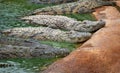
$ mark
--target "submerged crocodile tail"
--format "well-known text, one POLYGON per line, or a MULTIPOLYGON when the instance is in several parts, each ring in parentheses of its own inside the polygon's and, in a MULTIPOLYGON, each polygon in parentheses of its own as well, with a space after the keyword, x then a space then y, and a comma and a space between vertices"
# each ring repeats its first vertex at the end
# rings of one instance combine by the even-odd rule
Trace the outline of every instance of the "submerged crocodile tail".
POLYGON ((11 67, 15 65, 5 63, 1 63, 0 65, 0 69, 1 68, 11 67))

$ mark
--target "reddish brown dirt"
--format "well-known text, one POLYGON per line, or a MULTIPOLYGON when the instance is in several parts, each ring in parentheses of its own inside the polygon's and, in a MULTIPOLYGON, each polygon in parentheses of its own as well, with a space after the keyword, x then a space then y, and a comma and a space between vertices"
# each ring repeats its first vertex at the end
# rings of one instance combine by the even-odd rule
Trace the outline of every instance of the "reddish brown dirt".
POLYGON ((89 40, 76 50, 71 53, 71 54, 64 58, 54 63, 45 71, 42 73, 120 73, 120 14, 116 8, 110 6, 106 6, 98 9, 97 8, 95 13, 93 13, 98 20, 101 19, 105 20, 106 22, 106 26, 103 28, 99 30, 94 34, 90 40, 89 40))
POLYGON ((120 8, 120 0, 115 1, 117 2, 117 6, 119 6, 120 8))

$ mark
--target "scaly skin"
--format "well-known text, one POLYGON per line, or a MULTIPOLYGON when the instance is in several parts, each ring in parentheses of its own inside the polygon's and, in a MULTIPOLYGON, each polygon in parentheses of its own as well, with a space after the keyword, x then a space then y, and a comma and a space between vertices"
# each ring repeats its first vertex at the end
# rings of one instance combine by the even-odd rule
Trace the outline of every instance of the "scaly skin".
POLYGON ((24 39, 12 37, 9 37, 3 34, 0 34, 0 44, 5 45, 12 45, 16 46, 14 45, 19 46, 24 46, 34 48, 32 47, 37 47, 37 45, 41 44, 37 41, 30 39, 24 39))
POLYGON ((101 28, 105 25, 105 22, 103 21, 91 21, 85 20, 81 22, 82 21, 78 21, 72 18, 66 17, 67 16, 62 16, 58 15, 60 16, 56 15, 57 16, 49 15, 35 15, 31 16, 28 16, 21 19, 24 20, 28 23, 30 23, 34 25, 47 26, 53 28, 61 29, 66 30, 73 30, 81 32, 93 32, 101 28))
POLYGON ((82 42, 87 40, 91 37, 91 33, 87 32, 83 32, 71 31, 63 31, 58 29, 54 29, 47 27, 27 27, 23 28, 15 28, 2 31, 4 32, 2 33, 6 34, 10 36, 14 36, 22 38, 28 38, 26 39, 31 38, 38 40, 46 40, 57 41, 64 42, 62 41, 73 43, 82 42))
MULTIPOLYGON (((0 59, 15 58, 28 58, 35 57, 46 58, 50 57, 50 58, 58 56, 61 57, 68 55, 70 51, 68 49, 62 48, 55 48, 51 46, 39 43, 39 41, 32 40, 28 39, 17 38, 13 37, 8 37, 4 35, 1 34, 0 37, 0 59)), ((3 67, 4 65, 5 64, 0 64, 0 67, 3 67)))
POLYGON ((94 8, 100 7, 106 5, 114 5, 117 3, 109 1, 95 0, 81 0, 76 2, 70 3, 68 3, 59 5, 48 7, 43 8, 35 10, 32 14, 32 15, 41 14, 51 14, 49 15, 58 14, 64 14, 79 13, 87 13, 95 11, 94 10, 94 8))
POLYGON ((77 0, 31 0, 31 2, 38 4, 59 4, 63 3, 72 2, 79 1, 77 0))

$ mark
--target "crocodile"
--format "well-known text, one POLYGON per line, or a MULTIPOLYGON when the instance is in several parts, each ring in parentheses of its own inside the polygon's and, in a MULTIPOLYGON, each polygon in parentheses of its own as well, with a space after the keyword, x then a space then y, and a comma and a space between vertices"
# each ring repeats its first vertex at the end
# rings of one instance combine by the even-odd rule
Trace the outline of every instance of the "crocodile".
MULTIPOLYGON (((12 37, 4 35, 2 35, 4 36, 0 35, 0 59, 16 58, 32 58, 34 57, 47 58, 49 57, 50 58, 58 56, 59 57, 63 57, 69 54, 70 52, 68 49, 64 48, 55 48, 51 46, 43 44, 42 45, 39 41, 35 40, 31 39, 33 40, 28 39, 24 39, 20 38, 12 37)), ((5 66, 1 64, 0 66, 5 66)))
POLYGON ((66 30, 73 30, 81 32, 93 32, 101 28, 105 25, 105 22, 101 20, 99 21, 91 21, 87 20, 81 21, 77 21, 76 19, 67 17, 65 16, 55 15, 57 16, 49 15, 34 15, 32 16, 27 16, 22 18, 22 20, 23 20, 28 23, 36 25, 40 25, 49 27, 54 28, 66 30))
POLYGON ((49 40, 53 41, 66 42, 74 43, 83 42, 87 40, 91 37, 92 34, 88 32, 78 32, 73 30, 69 31, 63 31, 59 29, 54 29, 47 27, 23 27, 25 28, 22 27, 20 28, 15 28, 4 30, 1 32, 9 36, 15 37, 26 38, 27 39, 28 38, 32 38, 38 40, 49 40))
POLYGON ((116 5, 116 2, 109 1, 95 0, 80 0, 80 1, 69 3, 59 5, 51 6, 43 8, 37 9, 31 13, 29 14, 32 15, 37 15, 42 14, 46 15, 44 14, 49 15, 47 14, 51 15, 66 14, 77 13, 81 14, 82 13, 88 13, 93 12, 95 8, 100 7, 106 5, 116 5))
POLYGON ((79 1, 77 0, 30 0, 30 2, 37 4, 58 4, 65 3, 79 1))

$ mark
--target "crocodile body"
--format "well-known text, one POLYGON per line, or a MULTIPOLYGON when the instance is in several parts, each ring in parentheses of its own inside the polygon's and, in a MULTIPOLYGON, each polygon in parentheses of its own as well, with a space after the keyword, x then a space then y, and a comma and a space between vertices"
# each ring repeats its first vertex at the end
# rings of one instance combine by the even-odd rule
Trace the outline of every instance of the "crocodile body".
POLYGON ((42 58, 52 58, 57 56, 58 57, 63 57, 69 54, 70 51, 64 48, 54 48, 50 46, 42 44, 41 45, 36 47, 36 48, 27 47, 25 46, 21 46, 7 45, 1 45, 0 48, 0 59, 4 59, 15 58, 33 58, 37 57, 42 58))
POLYGON ((59 5, 48 7, 43 8, 39 9, 36 10, 32 12, 32 15, 41 14, 52 14, 50 15, 55 14, 64 14, 79 13, 84 13, 93 12, 94 10, 94 8, 100 7, 106 5, 114 5, 117 3, 109 1, 95 0, 80 0, 80 1, 69 3, 59 5))
POLYGON ((4 35, 0 35, 0 44, 3 45, 12 45, 16 46, 14 45, 19 46, 24 46, 33 48, 38 46, 39 44, 39 42, 31 39, 25 39, 17 38, 9 37, 4 35))
POLYGON ((81 32, 93 32, 101 28, 105 25, 105 22, 103 21, 91 21, 85 20, 81 22, 82 21, 78 21, 72 18, 66 17, 67 16, 62 16, 58 15, 60 16, 56 15, 57 16, 49 15, 36 15, 32 16, 28 16, 21 19, 24 20, 29 23, 36 25, 47 26, 53 28, 61 29, 66 30, 73 30, 81 32))
POLYGON ((33 3, 40 4, 58 4, 65 3, 79 1, 77 0, 29 0, 33 3))
POLYGON ((16 28, 5 30, 4 29, 3 33, 8 35, 10 36, 13 36, 23 38, 32 38, 38 40, 46 40, 57 41, 64 42, 62 41, 73 43, 82 42, 87 40, 91 37, 91 33, 87 32, 83 32, 71 31, 63 31, 58 29, 54 29, 47 27, 26 27, 24 28, 16 28))
MULTIPOLYGON (((13 37, 8 37, 4 35, 5 36, 1 36, 0 34, 0 59, 16 58, 29 58, 38 57, 42 58, 55 57, 57 56, 62 57, 68 55, 70 51, 68 49, 62 48, 55 48, 51 46, 39 43, 39 41, 32 40, 26 39, 17 38, 13 37)), ((4 65, 5 64, 0 64, 0 67, 3 67, 4 65)))

